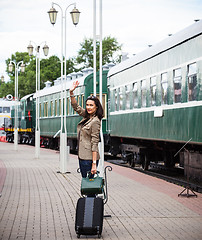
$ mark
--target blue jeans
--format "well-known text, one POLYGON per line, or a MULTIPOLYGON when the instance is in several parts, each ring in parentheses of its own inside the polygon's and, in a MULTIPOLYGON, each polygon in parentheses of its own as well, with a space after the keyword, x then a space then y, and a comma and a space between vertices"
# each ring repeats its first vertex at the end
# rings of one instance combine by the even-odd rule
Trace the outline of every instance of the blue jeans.
MULTIPOLYGON (((91 171, 92 165, 92 160, 83 160, 79 159, 79 164, 82 177, 85 178, 87 177, 87 172, 91 171)), ((94 175, 91 174, 91 178, 93 178, 94 175)), ((98 161, 99 161, 98 159, 96 165, 98 165, 98 161)))

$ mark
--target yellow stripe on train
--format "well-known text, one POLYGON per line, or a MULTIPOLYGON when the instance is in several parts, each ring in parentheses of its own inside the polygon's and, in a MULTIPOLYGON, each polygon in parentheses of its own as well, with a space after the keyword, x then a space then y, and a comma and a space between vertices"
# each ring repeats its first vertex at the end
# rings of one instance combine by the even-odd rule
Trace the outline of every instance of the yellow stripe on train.
POLYGON ((12 118, 8 115, 0 115, 0 117, 9 118, 9 119, 12 118))
MULTIPOLYGON (((18 132, 32 132, 32 128, 23 129, 19 128, 21 129, 18 129, 18 132)), ((5 128, 5 131, 10 132, 14 132, 14 128, 5 128)))

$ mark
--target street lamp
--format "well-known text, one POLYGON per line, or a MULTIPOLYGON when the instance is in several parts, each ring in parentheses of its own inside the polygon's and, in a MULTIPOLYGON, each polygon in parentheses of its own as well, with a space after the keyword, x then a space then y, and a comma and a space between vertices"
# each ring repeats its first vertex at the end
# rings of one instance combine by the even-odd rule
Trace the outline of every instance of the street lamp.
MULTIPOLYGON (((40 154, 40 132, 39 115, 39 100, 40 82, 40 46, 44 43, 43 41, 40 45, 36 45, 37 44, 33 42, 35 45, 36 53, 36 118, 35 135, 35 158, 39 158, 40 154)), ((29 56, 32 56, 33 54, 34 46, 31 44, 32 42, 31 40, 27 48, 29 56)), ((46 41, 45 44, 43 47, 43 51, 45 56, 47 56, 49 51, 49 47, 46 45, 46 41)))
POLYGON ((4 83, 4 76, 2 74, 1 79, 1 83, 4 83))
POLYGON ((51 24, 55 24, 56 22, 58 10, 57 12, 53 5, 57 5, 60 8, 62 16, 61 17, 61 120, 60 141, 60 172, 65 173, 67 168, 66 164, 67 164, 66 160, 67 156, 67 152, 66 123, 66 80, 64 86, 63 81, 65 75, 65 81, 66 79, 66 61, 67 63, 66 54, 66 14, 67 10, 70 6, 74 5, 74 8, 70 13, 72 17, 73 24, 76 26, 78 24, 79 20, 80 13, 76 7, 76 3, 73 3, 68 6, 65 10, 64 14, 63 16, 63 11, 59 4, 55 3, 52 3, 52 7, 48 12, 51 24), (63 29, 64 31, 65 29, 64 40, 63 39, 63 29), (63 111, 63 98, 64 100, 64 114, 63 111), (63 28, 63 19, 65 23, 64 29, 63 28), (63 56, 65 56, 64 60, 63 61, 63 56), (64 66, 64 72, 63 69, 63 64, 64 66))
MULTIPOLYGON (((66 8, 65 13, 65 19, 66 17, 66 11, 68 8, 69 7, 72 5, 74 5, 74 9, 70 12, 72 19, 73 24, 76 26, 78 24, 79 20, 80 13, 78 9, 76 9, 75 4, 74 2, 73 4, 71 4, 66 8)), ((53 26, 56 22, 57 15, 58 11, 56 11, 56 9, 52 7, 48 12, 51 24, 53 24, 53 26)), ((61 11, 62 10, 60 6, 58 4, 54 3, 52 3, 60 7, 61 11)))
POLYGON ((21 64, 21 72, 23 73, 25 70, 25 64, 23 64, 23 61, 21 61, 17 63, 13 62, 15 61, 10 61, 8 68, 9 72, 12 72, 13 68, 13 64, 15 67, 15 113, 14 130, 14 150, 17 150, 18 142, 18 69, 21 64))
POLYGON ((46 45, 46 42, 43 48, 44 55, 47 56, 48 55, 49 49, 48 45, 46 45))

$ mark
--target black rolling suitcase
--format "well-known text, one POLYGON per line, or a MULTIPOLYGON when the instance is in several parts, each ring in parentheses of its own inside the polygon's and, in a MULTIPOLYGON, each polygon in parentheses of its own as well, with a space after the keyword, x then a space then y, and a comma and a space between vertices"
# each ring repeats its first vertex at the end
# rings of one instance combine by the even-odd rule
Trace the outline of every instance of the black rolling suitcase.
POLYGON ((76 210, 75 230, 77 234, 77 238, 80 238, 80 235, 98 235, 99 239, 101 236, 103 226, 103 222, 104 206, 103 199, 98 197, 83 197, 78 199, 76 210))

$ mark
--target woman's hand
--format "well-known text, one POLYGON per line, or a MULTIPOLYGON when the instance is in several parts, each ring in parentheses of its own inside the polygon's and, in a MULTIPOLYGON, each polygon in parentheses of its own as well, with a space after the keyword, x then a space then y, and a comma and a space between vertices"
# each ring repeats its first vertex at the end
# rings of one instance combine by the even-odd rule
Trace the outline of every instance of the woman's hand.
POLYGON ((76 82, 75 80, 69 90, 71 92, 72 92, 78 87, 79 83, 79 81, 77 79, 76 82))
POLYGON ((92 163, 91 174, 96 174, 97 170, 97 168, 96 163, 92 163))
POLYGON ((93 151, 92 154, 92 163, 91 174, 96 174, 97 170, 97 164, 96 166, 97 160, 96 162, 97 156, 97 152, 93 151), (94 162, 96 163, 93 163, 94 162))

